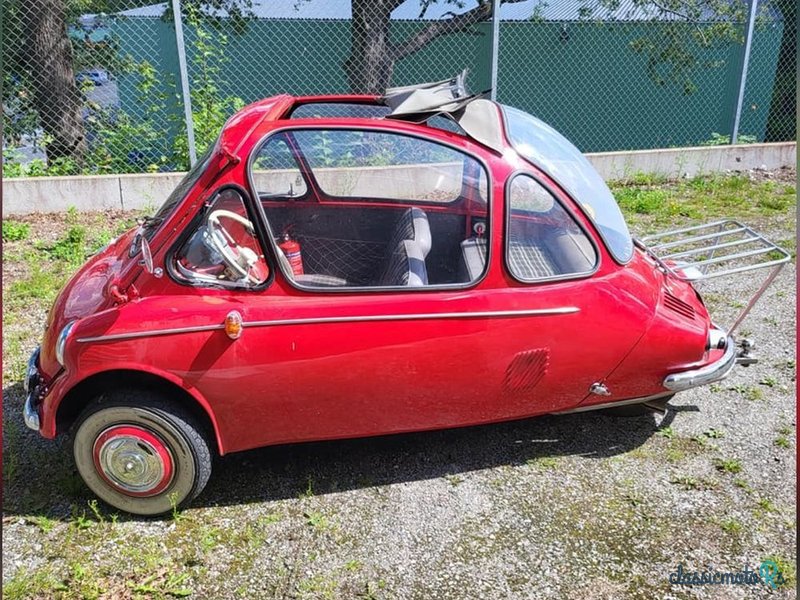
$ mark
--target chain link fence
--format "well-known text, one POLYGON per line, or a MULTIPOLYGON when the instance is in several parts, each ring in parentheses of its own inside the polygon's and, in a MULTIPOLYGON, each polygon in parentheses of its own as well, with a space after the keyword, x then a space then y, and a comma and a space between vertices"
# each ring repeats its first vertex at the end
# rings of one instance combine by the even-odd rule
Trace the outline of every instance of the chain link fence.
POLYGON ((379 93, 387 86, 445 79, 467 68, 472 91, 491 90, 498 101, 522 108, 558 128, 585 152, 730 143, 736 126, 738 143, 791 140, 796 136, 796 15, 792 0, 755 0, 756 6, 736 0, 683 0, 679 10, 664 10, 656 0, 503 0, 262 0, 184 0, 152 4, 139 0, 3 0, 3 151, 5 176, 184 170, 215 138, 226 118, 245 104, 274 94, 379 93))

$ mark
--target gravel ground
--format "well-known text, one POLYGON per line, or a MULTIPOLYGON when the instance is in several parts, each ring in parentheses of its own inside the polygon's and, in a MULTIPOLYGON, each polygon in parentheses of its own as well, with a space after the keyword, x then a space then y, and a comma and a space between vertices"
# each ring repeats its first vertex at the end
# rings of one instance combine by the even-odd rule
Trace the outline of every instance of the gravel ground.
MULTIPOLYGON (((738 369, 722 383, 676 395, 665 416, 618 418, 596 413, 554 416, 503 424, 412 435, 275 447, 220 458, 208 487, 190 509, 170 518, 142 520, 114 514, 106 507, 89 505, 91 497, 76 478, 66 441, 46 442, 25 429, 21 419, 22 388, 12 380, 4 388, 3 583, 20 597, 39 597, 354 598, 708 598, 797 597, 793 584, 772 592, 763 585, 673 586, 667 578, 681 562, 687 571, 757 569, 765 558, 776 559, 787 576, 794 577, 796 539, 795 268, 787 267, 741 327, 756 343, 760 364, 738 369)), ((728 324, 757 282, 745 276, 706 289, 708 301, 721 324, 728 324)), ((773 239, 795 238, 793 214, 757 223, 773 239)))

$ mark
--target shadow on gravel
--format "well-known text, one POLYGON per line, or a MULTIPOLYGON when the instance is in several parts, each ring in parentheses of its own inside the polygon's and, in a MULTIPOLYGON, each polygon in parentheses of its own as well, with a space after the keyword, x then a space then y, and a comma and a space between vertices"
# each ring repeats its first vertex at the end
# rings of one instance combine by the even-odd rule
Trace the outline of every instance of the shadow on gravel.
MULTIPOLYGON (((670 406, 665 416, 613 417, 591 412, 569 415, 540 417, 519 421, 447 430, 349 440, 283 445, 228 455, 217 460, 209 484, 192 506, 201 507, 255 503, 296 497, 310 489, 316 495, 401 482, 424 480, 495 467, 520 465, 531 459, 577 455, 591 459, 600 459, 628 452, 642 445, 658 429, 671 423, 677 411, 698 410, 691 406, 670 406)), ((19 413, 22 391, 19 385, 4 389, 4 468, 11 461, 16 472, 10 483, 5 475, 4 514, 46 514, 51 517, 68 516, 70 504, 86 506, 86 501, 92 497, 79 480, 71 461, 70 448, 63 438, 57 443, 48 442, 25 428, 19 413)))

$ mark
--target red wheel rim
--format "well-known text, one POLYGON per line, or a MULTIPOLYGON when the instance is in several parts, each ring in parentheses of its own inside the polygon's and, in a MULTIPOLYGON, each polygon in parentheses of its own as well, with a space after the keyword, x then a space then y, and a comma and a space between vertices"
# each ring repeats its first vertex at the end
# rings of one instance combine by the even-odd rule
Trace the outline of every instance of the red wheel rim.
POLYGON ((174 462, 170 450, 160 437, 150 430, 134 425, 117 425, 107 429, 98 436, 93 447, 93 459, 97 473, 113 488, 127 495, 135 497, 148 497, 156 495, 164 491, 172 481, 174 473, 174 462))

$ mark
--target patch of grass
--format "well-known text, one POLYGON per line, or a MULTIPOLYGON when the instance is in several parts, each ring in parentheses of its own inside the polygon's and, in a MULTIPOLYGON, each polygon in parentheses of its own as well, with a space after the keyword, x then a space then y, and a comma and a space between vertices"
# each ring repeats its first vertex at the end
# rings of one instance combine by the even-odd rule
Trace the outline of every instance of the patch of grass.
POLYGON ((727 533, 739 533, 743 528, 742 524, 738 520, 731 518, 720 521, 720 525, 721 529, 727 533))
POLYGON ((787 437, 783 436, 779 436, 773 441, 774 445, 778 447, 787 449, 791 447, 791 442, 787 437))
POLYGON ((2 240, 6 242, 21 241, 27 239, 30 233, 30 227, 28 224, 5 219, 2 222, 2 240))
POLYGON ((668 194, 664 190, 658 189, 644 189, 633 187, 628 187, 617 191, 615 195, 618 203, 624 211, 648 215, 654 214, 666 210, 668 202, 668 194))
POLYGON ((746 399, 752 401, 758 401, 763 399, 764 395, 762 390, 758 388, 741 384, 736 385, 728 388, 730 391, 734 391, 738 393, 746 399))
POLYGON ((444 477, 447 482, 453 487, 457 486, 465 481, 463 477, 459 475, 453 474, 448 474, 444 476, 444 477))
POLYGON ((714 439, 719 439, 724 437, 726 433, 722 430, 719 430, 712 427, 703 432, 703 435, 709 438, 714 439))
POLYGON ((307 511, 303 513, 307 525, 311 526, 315 530, 324 532, 331 529, 332 525, 328 518, 323 514, 317 511, 307 511))
POLYGON ((547 470, 552 469, 557 469, 559 465, 559 460, 555 457, 539 457, 528 459, 526 462, 526 464, 547 470))
POLYGON ((771 388, 776 386, 778 382, 776 378, 769 376, 762 378, 759 382, 760 385, 763 385, 771 388))
POLYGON ((14 281, 9 288, 8 293, 4 298, 5 307, 13 310, 30 305, 31 301, 40 301, 36 304, 45 305, 51 303, 66 280, 66 276, 58 270, 38 262, 29 263, 28 276, 14 281))
POLYGON ((186 584, 191 576, 187 573, 168 573, 165 569, 146 577, 138 583, 132 585, 132 591, 136 594, 145 594, 158 597, 170 596, 176 598, 188 597, 192 594, 192 590, 186 584))
POLYGON ((686 490, 711 490, 719 487, 718 481, 712 479, 701 477, 698 478, 686 475, 682 475, 671 478, 669 482, 677 485, 686 490))
POLYGON ((761 561, 770 561, 776 564, 779 571, 783 577, 783 583, 778 585, 779 588, 793 588, 796 578, 796 567, 794 562, 779 555, 768 555, 761 561))
POLYGON ((363 565, 359 560, 353 559, 347 561, 344 566, 345 571, 354 572, 358 571, 362 569, 363 565))
POLYGON ((37 526, 42 532, 46 534, 53 530, 58 523, 59 522, 55 520, 43 515, 34 515, 32 516, 26 517, 26 520, 37 526))
POLYGON ((715 462, 715 467, 720 471, 727 473, 734 474, 739 474, 742 470, 742 465, 740 460, 736 459, 716 459, 715 462))
POLYGON ((70 227, 65 235, 56 241, 54 245, 45 249, 53 259, 63 261, 70 265, 77 266, 84 262, 87 255, 86 247, 87 243, 87 233, 85 228, 78 225, 70 227))
POLYGON ((760 498, 758 501, 758 507, 765 511, 772 513, 777 512, 777 508, 769 499, 765 498, 760 498))
POLYGON ((13 577, 3 583, 2 595, 5 600, 20 600, 32 598, 47 598, 52 597, 52 592, 65 591, 66 587, 54 577, 48 568, 44 568, 37 570, 32 573, 21 567, 13 577))
POLYGON ((752 487, 742 478, 735 478, 733 482, 738 487, 744 490, 748 494, 754 491, 752 487))
POLYGON ((674 438, 676 434, 672 427, 669 426, 661 428, 657 429, 657 434, 668 439, 674 438))

